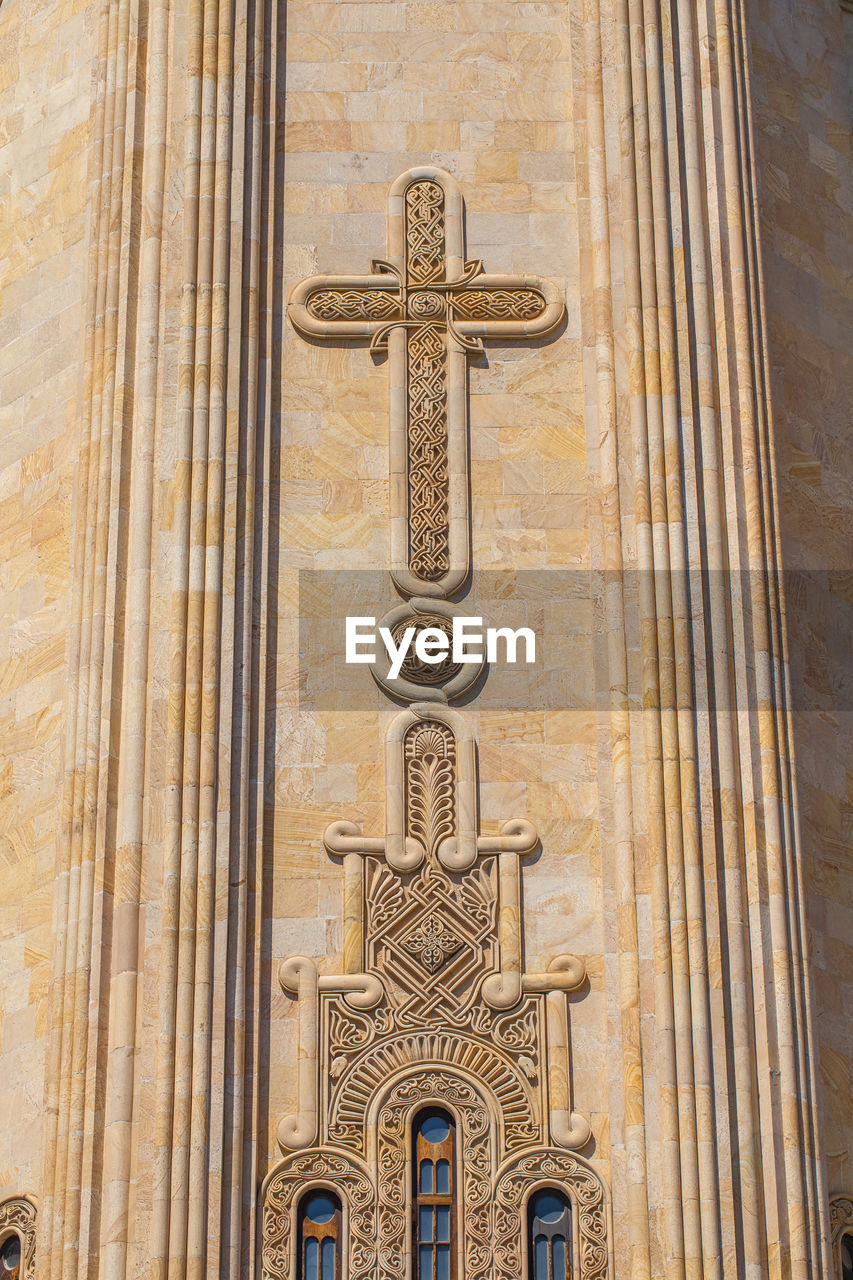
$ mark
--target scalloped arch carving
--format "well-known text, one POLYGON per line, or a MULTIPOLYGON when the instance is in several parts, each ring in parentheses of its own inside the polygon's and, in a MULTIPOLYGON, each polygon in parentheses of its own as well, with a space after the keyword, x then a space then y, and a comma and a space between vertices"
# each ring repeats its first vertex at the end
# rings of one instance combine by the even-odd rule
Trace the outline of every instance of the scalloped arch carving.
POLYGON ((507 1149, 512 1150, 541 1140, 540 1105, 538 1090, 519 1065, 490 1046, 450 1032, 403 1036, 383 1043, 352 1062, 333 1097, 329 1125, 329 1140, 362 1153, 365 1149, 365 1124, 373 1099, 392 1076, 408 1067, 429 1065, 439 1070, 444 1066, 462 1068, 486 1084, 496 1100, 503 1121, 504 1139, 507 1149))

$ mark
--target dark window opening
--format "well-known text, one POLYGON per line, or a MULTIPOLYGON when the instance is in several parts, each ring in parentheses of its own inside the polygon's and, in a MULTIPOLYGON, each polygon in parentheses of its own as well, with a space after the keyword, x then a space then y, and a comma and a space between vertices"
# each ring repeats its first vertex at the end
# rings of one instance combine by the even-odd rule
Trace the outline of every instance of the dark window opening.
POLYGON ((414 1222, 415 1280, 456 1280, 455 1133, 454 1122, 448 1114, 435 1108, 418 1115, 414 1128, 414 1222))
POLYGON ((572 1274, 571 1243, 571 1206, 565 1194, 555 1189, 546 1188, 536 1193, 530 1200, 528 1208, 528 1238, 529 1280, 571 1280, 572 1274))
POLYGON ((341 1206, 337 1196, 325 1191, 313 1191, 307 1193, 301 1200, 299 1208, 299 1236, 298 1243, 300 1280, 341 1280, 341 1206))
POLYGON ((17 1232, 12 1232, 0 1245, 0 1280, 19 1280, 21 1272, 22 1252, 22 1244, 21 1239, 17 1232))
POLYGON ((841 1275, 841 1280, 853 1280, 853 1233, 847 1232, 842 1235, 840 1243, 841 1275))

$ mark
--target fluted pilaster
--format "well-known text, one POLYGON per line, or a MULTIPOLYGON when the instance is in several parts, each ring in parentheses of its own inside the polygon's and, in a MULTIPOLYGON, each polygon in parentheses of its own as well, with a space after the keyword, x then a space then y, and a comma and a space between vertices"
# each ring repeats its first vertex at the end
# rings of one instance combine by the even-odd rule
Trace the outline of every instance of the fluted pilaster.
POLYGON ((614 1151, 627 1187, 622 1229, 633 1276, 808 1276, 828 1267, 817 1131, 809 984, 785 660, 784 607, 761 303, 761 265, 755 216, 749 116, 749 70, 738 5, 721 0, 695 5, 626 0, 586 12, 585 126, 591 283, 587 342, 597 395, 587 400, 598 487, 611 711, 614 890, 620 905, 620 1007, 624 1094, 614 1151), (654 1009, 653 1031, 638 1033, 641 1007, 654 1009), (644 926, 634 901, 648 908, 644 926), (642 965, 651 947, 651 973, 642 965))
POLYGON ((251 1067, 256 1055, 256 901, 262 816, 254 788, 264 769, 264 740, 254 707, 265 661, 248 661, 262 606, 262 553, 254 532, 265 516, 265 409, 257 378, 257 342, 263 304, 260 230, 270 135, 264 124, 264 6, 109 0, 102 16, 92 164, 90 314, 76 519, 76 595, 69 697, 64 836, 59 861, 48 1096, 51 1128, 46 1162, 49 1270, 54 1276, 238 1274, 251 1232, 254 1192, 251 1067))

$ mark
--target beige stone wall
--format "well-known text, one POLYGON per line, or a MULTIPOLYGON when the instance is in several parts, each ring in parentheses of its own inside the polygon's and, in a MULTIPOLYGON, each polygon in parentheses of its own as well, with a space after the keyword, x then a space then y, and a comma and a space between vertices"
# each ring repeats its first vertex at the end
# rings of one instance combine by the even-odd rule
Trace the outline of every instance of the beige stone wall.
MULTIPOLYGON (((745 1274, 811 1280, 819 1250, 807 1083, 797 1073, 807 1035, 798 1021, 797 896, 785 860, 793 847, 774 771, 788 744, 755 689, 779 660, 763 632, 765 600, 750 608, 716 578, 707 596, 625 587, 620 568, 750 564, 763 585, 762 394, 750 381, 760 344, 750 307, 749 196, 742 197, 740 72, 725 0, 675 6, 677 40, 653 3, 293 0, 230 6, 112 3, 103 9, 92 191, 84 210, 94 9, 43 11, 5 0, 0 15, 3 54, 3 237, 14 249, 0 307, 3 628, 7 771, 3 783, 0 1186, 43 1193, 46 1274, 121 1277, 149 1266, 236 1276, 250 1268, 259 1181, 277 1156, 275 1126, 295 1106, 296 1011, 275 982, 278 962, 295 951, 340 966, 342 869, 321 850, 322 830, 337 816, 383 832, 383 733, 395 709, 376 691, 365 708, 333 714, 299 706, 297 586, 300 569, 388 568, 388 368, 359 345, 306 343, 283 320, 290 286, 313 272, 362 272, 385 251, 387 187, 417 162, 446 166, 460 181, 468 208, 468 251, 491 271, 538 272, 567 290, 567 327, 538 347, 490 345, 470 374, 474 567, 614 571, 569 656, 578 695, 570 708, 505 711, 474 702, 461 709, 479 739, 481 822, 487 833, 516 814, 537 823, 544 849, 525 873, 527 967, 537 970, 566 948, 587 957, 590 989, 572 998, 575 1107, 592 1119, 591 1157, 612 1189, 615 1277, 745 1274), (72 477, 77 448, 86 448, 90 542, 77 539, 85 649, 70 674, 74 714, 58 914, 78 946, 58 956, 45 1189, 39 1148, 52 880, 58 831, 72 477), (736 685, 740 716, 708 717, 702 699, 736 685), (92 331, 87 394, 79 398, 84 322, 92 331), (84 254, 86 226, 99 230, 91 260, 84 254)), ((832 94, 832 18, 804 49, 794 18, 777 33, 757 0, 754 63, 768 257, 771 354, 782 417, 785 534, 796 555, 829 554, 827 530, 838 507, 843 435, 830 426, 836 377, 831 290, 810 294, 789 270, 805 230, 803 156, 832 182, 833 129, 817 140, 815 95, 832 94)), ((840 1081, 824 1123, 840 1124, 844 1066, 837 839, 845 821, 835 723, 814 716, 800 722, 804 825, 811 864, 824 1076, 840 1081)), ((804 263, 811 282, 836 269, 830 230, 804 263)))
POLYGON ((853 456, 851 452, 851 333, 853 317, 846 288, 851 262, 851 125, 849 96, 853 31, 844 32, 842 6, 831 0, 754 0, 750 6, 753 84, 770 371, 779 470, 784 563, 789 573, 789 627, 798 782, 813 953, 821 1091, 830 1195, 853 1191, 853 729, 850 675, 851 567, 853 552, 853 456))
POLYGON ((39 1190, 41 1180, 45 1055, 54 873, 58 833, 66 654, 69 614, 69 552, 77 420, 86 316, 87 147, 96 29, 96 5, 78 0, 7 0, 0 9, 0 595, 0 1016, 0 1193, 39 1190))
MULTIPOLYGON (((476 570, 590 570, 589 487, 584 398, 571 20, 563 3, 326 4, 294 0, 288 6, 284 184, 285 296, 300 279, 316 272, 362 273, 385 252, 387 190, 399 174, 414 164, 443 165, 460 181, 467 209, 467 258, 482 258, 487 272, 536 273, 552 279, 567 296, 568 324, 553 340, 505 346, 488 341, 486 359, 473 360, 470 371, 472 562, 476 570)), ((398 708, 374 690, 366 668, 363 685, 375 709, 326 714, 298 708, 296 595, 299 569, 375 570, 388 564, 388 361, 371 359, 365 344, 311 345, 286 325, 283 336, 279 638, 281 656, 274 828, 272 952, 274 959, 301 951, 334 972, 341 959, 341 866, 322 852, 321 831, 337 816, 363 822, 365 834, 384 832, 383 732, 398 708)), ((591 700, 594 643, 590 627, 575 656, 579 705, 545 711, 461 709, 479 739, 481 829, 494 833, 509 816, 530 816, 543 836, 543 856, 525 874, 527 968, 539 970, 565 948, 591 955, 591 990, 574 1008, 576 1102, 591 1118, 596 1139, 594 1158, 609 1180, 608 1082, 600 1067, 600 1047, 608 1035, 602 871, 597 811, 596 715, 591 700)), ((274 995, 270 1054, 269 1157, 275 1160, 277 1119, 295 1106, 296 1031, 293 1002, 274 995)))

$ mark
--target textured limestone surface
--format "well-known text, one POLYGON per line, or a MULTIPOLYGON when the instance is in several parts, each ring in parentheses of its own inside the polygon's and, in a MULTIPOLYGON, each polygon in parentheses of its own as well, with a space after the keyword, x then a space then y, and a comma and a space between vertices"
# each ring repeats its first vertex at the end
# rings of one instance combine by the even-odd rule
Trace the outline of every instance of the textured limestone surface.
POLYGON ((492 272, 547 277, 565 298, 566 323, 541 340, 488 343, 468 360, 472 562, 511 593, 556 570, 573 573, 572 628, 561 653, 566 699, 501 705, 473 695, 456 708, 478 740, 480 831, 493 838, 508 817, 530 818, 543 845, 524 866, 523 932, 504 930, 531 974, 566 950, 584 959, 587 979, 570 997, 571 1103, 592 1125, 585 1155, 608 1188, 612 1280, 809 1280, 827 1270, 827 1193, 850 1193, 850 755, 849 634, 850 580, 849 319, 841 305, 849 262, 849 122, 842 109, 842 22, 834 0, 482 0, 101 0, 1 0, 0 54, 0 1199, 29 1192, 38 1199, 38 1258, 49 1280, 253 1273, 261 1182, 280 1160, 279 1125, 299 1104, 299 1002, 276 981, 280 961, 301 953, 325 976, 342 971, 347 911, 343 859, 325 853, 322 834, 336 818, 385 834, 385 731, 399 709, 364 674, 363 702, 333 710, 305 699, 299 615, 321 603, 304 571, 355 574, 337 606, 371 614, 355 571, 389 568, 389 361, 359 341, 305 341, 284 316, 290 288, 313 274, 366 273, 386 252, 388 187, 412 165, 437 165, 457 179, 466 203, 467 255, 492 272), (787 601, 793 724, 779 711, 786 656, 777 616, 787 601))
POLYGON ((769 339, 769 371, 777 442, 784 563, 790 579, 788 613, 797 769, 814 970, 820 1077, 830 1195, 851 1194, 853 1184, 853 1019, 853 701, 851 697, 850 640, 853 610, 853 460, 849 395, 853 322, 849 285, 853 259, 853 126, 850 109, 850 71, 853 48, 853 16, 841 6, 817 3, 756 3, 750 6, 759 191, 769 339))
POLYGON ((65 693, 73 480, 86 317, 87 153, 97 22, 96 6, 76 0, 11 0, 0 8, 0 742, 0 1050, 0 1196, 38 1188, 41 1181, 44 1080, 54 872, 60 819, 61 759, 65 693))

